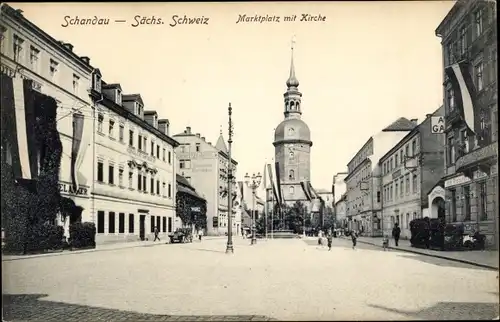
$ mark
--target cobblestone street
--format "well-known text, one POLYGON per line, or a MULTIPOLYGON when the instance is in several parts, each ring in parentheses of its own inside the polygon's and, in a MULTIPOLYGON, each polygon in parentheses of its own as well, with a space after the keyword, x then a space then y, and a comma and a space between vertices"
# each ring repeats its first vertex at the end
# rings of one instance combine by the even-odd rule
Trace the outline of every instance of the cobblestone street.
POLYGON ((499 314, 497 272, 490 270, 422 255, 391 251, 383 252, 380 247, 363 244, 353 251, 348 240, 335 239, 332 251, 317 247, 315 239, 297 240, 259 240, 257 245, 249 246, 249 240, 236 238, 234 255, 225 255, 225 239, 217 239, 189 244, 159 245, 152 247, 141 247, 15 260, 2 262, 4 319, 8 321, 18 320, 69 321, 99 320, 103 321, 146 320, 164 321, 187 320, 298 320, 363 320, 492 319, 499 314))

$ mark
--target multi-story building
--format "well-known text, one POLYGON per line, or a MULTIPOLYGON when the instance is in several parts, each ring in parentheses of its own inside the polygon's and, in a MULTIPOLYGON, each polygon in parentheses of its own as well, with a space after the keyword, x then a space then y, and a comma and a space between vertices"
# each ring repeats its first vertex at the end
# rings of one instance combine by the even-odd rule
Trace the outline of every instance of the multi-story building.
MULTIPOLYGON (((443 175, 444 153, 444 133, 432 133, 431 124, 432 117, 444 116, 444 107, 440 107, 432 114, 427 115, 426 119, 411 131, 379 160, 379 165, 382 171, 382 226, 384 235, 390 235, 395 223, 399 224, 403 238, 410 238, 411 236, 409 224, 411 220, 422 217, 422 209, 427 207, 428 200, 427 195, 430 189, 436 185, 443 175)), ((435 204, 442 205, 438 199, 434 199, 435 204)))
POLYGON ((436 30, 436 35, 441 38, 444 68, 458 62, 465 63, 469 66, 465 72, 472 79, 474 103, 474 119, 479 118, 480 129, 475 128, 476 134, 472 136, 464 120, 463 101, 456 100, 461 96, 453 91, 452 82, 443 71, 443 88, 445 100, 446 166, 445 188, 446 192, 446 220, 450 223, 464 223, 466 232, 479 231, 487 236, 487 245, 498 247, 499 220, 498 215, 498 191, 497 142, 498 138, 497 71, 497 28, 496 5, 495 1, 457 1, 436 30))
POLYGON ((336 202, 345 194, 346 190, 346 185, 344 180, 345 178, 348 174, 347 172, 339 172, 333 176, 333 180, 332 184, 333 188, 332 190, 334 201, 335 202, 336 202))
POLYGON ((174 148, 180 144, 169 136, 169 120, 159 119, 156 111, 145 111, 146 107, 140 94, 124 94, 120 84, 108 84, 103 81, 100 71, 96 69, 93 78, 91 94, 95 105, 95 131, 93 189, 92 221, 96 222, 97 230, 96 242, 108 242, 132 239, 143 239, 151 238, 154 232, 154 228, 158 227, 160 234, 167 234, 174 230, 176 186, 176 165, 174 148))
MULTIPOLYGON (((237 196, 235 176, 237 168, 237 163, 233 158, 230 162, 226 144, 221 133, 215 146, 213 145, 198 133, 191 133, 191 127, 186 127, 186 130, 179 134, 173 136, 180 144, 176 151, 179 165, 179 172, 196 188, 199 193, 203 195, 207 202, 207 234, 212 235, 218 235, 227 233, 228 229, 228 204, 229 200, 228 191, 228 175, 229 163, 232 167, 233 175, 231 193, 231 197, 235 202, 237 196)), ((233 232, 241 230, 241 222, 237 221, 236 214, 237 205, 233 202, 232 216, 233 232)))
POLYGON ((347 226, 346 205, 346 194, 344 194, 340 196, 339 200, 336 201, 335 205, 336 223, 338 228, 346 228, 347 226))
MULTIPOLYGON (((59 174, 59 189, 65 203, 81 209, 83 220, 91 218, 92 174, 93 111, 88 91, 91 86, 91 75, 93 71, 89 58, 77 55, 71 44, 58 41, 40 29, 23 16, 22 12, 2 3, 0 26, 2 100, 1 104, 2 120, 2 160, 11 164, 15 178, 19 179, 38 180, 40 169, 45 162, 38 142, 44 139, 37 135, 35 128, 39 121, 41 108, 33 103, 35 97, 43 94, 54 99, 58 106, 52 107, 44 106, 45 113, 56 113, 57 138, 52 142, 61 141, 62 147, 59 174)), ((64 221, 67 234, 69 221, 64 221)))
POLYGON ((402 117, 375 135, 369 138, 363 146, 347 164, 348 174, 344 180, 346 184, 346 200, 348 221, 351 221, 350 229, 360 230, 363 234, 371 236, 380 236, 382 233, 382 209, 381 172, 378 164, 379 158, 385 154, 410 131, 416 126, 415 122, 402 117))

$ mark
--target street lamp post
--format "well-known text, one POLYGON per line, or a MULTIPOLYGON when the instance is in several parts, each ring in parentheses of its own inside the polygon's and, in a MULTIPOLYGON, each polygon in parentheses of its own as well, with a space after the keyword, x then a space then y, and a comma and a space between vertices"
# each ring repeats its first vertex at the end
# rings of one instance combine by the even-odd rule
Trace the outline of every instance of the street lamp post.
POLYGON ((231 103, 229 103, 228 112, 229 123, 228 124, 228 136, 229 134, 228 143, 228 156, 229 160, 228 165, 228 208, 228 238, 227 242, 226 253, 233 253, 234 251, 232 237, 232 184, 233 180, 232 161, 231 153, 232 141, 233 130, 232 115, 232 110, 231 103))
POLYGON ((262 177, 262 176, 259 171, 256 176, 254 173, 251 178, 248 173, 244 177, 246 185, 251 189, 252 189, 252 228, 251 226, 252 232, 251 245, 252 245, 256 244, 257 240, 256 239, 256 232, 255 211, 255 204, 256 190, 260 185, 262 177))

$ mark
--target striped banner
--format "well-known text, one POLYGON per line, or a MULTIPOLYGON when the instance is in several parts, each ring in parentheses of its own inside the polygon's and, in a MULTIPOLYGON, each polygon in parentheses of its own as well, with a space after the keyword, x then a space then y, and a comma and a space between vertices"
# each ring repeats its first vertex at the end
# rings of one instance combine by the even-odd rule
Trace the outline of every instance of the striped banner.
MULTIPOLYGON (((34 131, 28 131, 32 126, 26 124, 25 97, 26 92, 24 88, 26 84, 20 77, 13 78, 13 93, 16 116, 15 120, 16 124, 16 139, 18 147, 18 155, 20 163, 21 177, 25 179, 31 179, 32 177, 31 166, 29 152, 28 141, 33 141, 28 139, 28 133, 30 136, 34 135, 34 131)), ((27 97, 30 102, 32 97, 27 97)))
POLYGON ((284 201, 282 196, 283 196, 281 188, 281 178, 279 168, 279 162, 275 162, 275 166, 276 182, 278 197, 279 202, 280 206, 284 201))
POLYGON ((473 134, 480 134, 481 124, 479 113, 479 108, 476 95, 476 91, 472 77, 469 71, 470 66, 467 62, 461 61, 445 68, 445 72, 449 79, 454 93, 455 102, 458 106, 460 113, 468 128, 473 134))
POLYGON ((271 164, 267 164, 268 172, 269 177, 271 186, 275 201, 279 204, 278 205, 280 204, 280 199, 279 201, 278 195, 276 190, 276 186, 275 186, 273 178, 273 174, 271 166, 271 164))
MULTIPOLYGON (((19 148, 17 134, 17 114, 15 103, 14 86, 13 78, 1 72, 0 86, 1 84, 1 131, 2 147, 8 150, 1 152, 10 156, 8 161, 11 162, 13 174, 15 178, 23 178, 23 173, 21 159, 19 153, 19 148)), ((20 102, 24 102, 24 98, 23 100, 20 102)))
POLYGON ((73 136, 72 140, 71 161, 71 176, 73 187, 77 192, 79 186, 77 170, 77 162, 81 146, 83 132, 84 120, 84 116, 80 114, 74 113, 73 116, 73 136))
POLYGON ((301 183, 300 183, 304 193, 307 200, 310 201, 312 200, 312 198, 309 190, 308 183, 307 181, 301 181, 301 183))

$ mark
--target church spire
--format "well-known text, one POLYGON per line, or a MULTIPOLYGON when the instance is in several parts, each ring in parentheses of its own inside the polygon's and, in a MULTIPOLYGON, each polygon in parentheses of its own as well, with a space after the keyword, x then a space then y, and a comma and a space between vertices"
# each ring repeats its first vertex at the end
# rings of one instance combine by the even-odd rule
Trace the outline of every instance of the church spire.
POLYGON ((291 43, 291 57, 290 74, 286 84, 288 88, 294 87, 298 87, 299 86, 299 82, 295 75, 294 61, 293 59, 295 40, 295 36, 293 36, 291 43))

